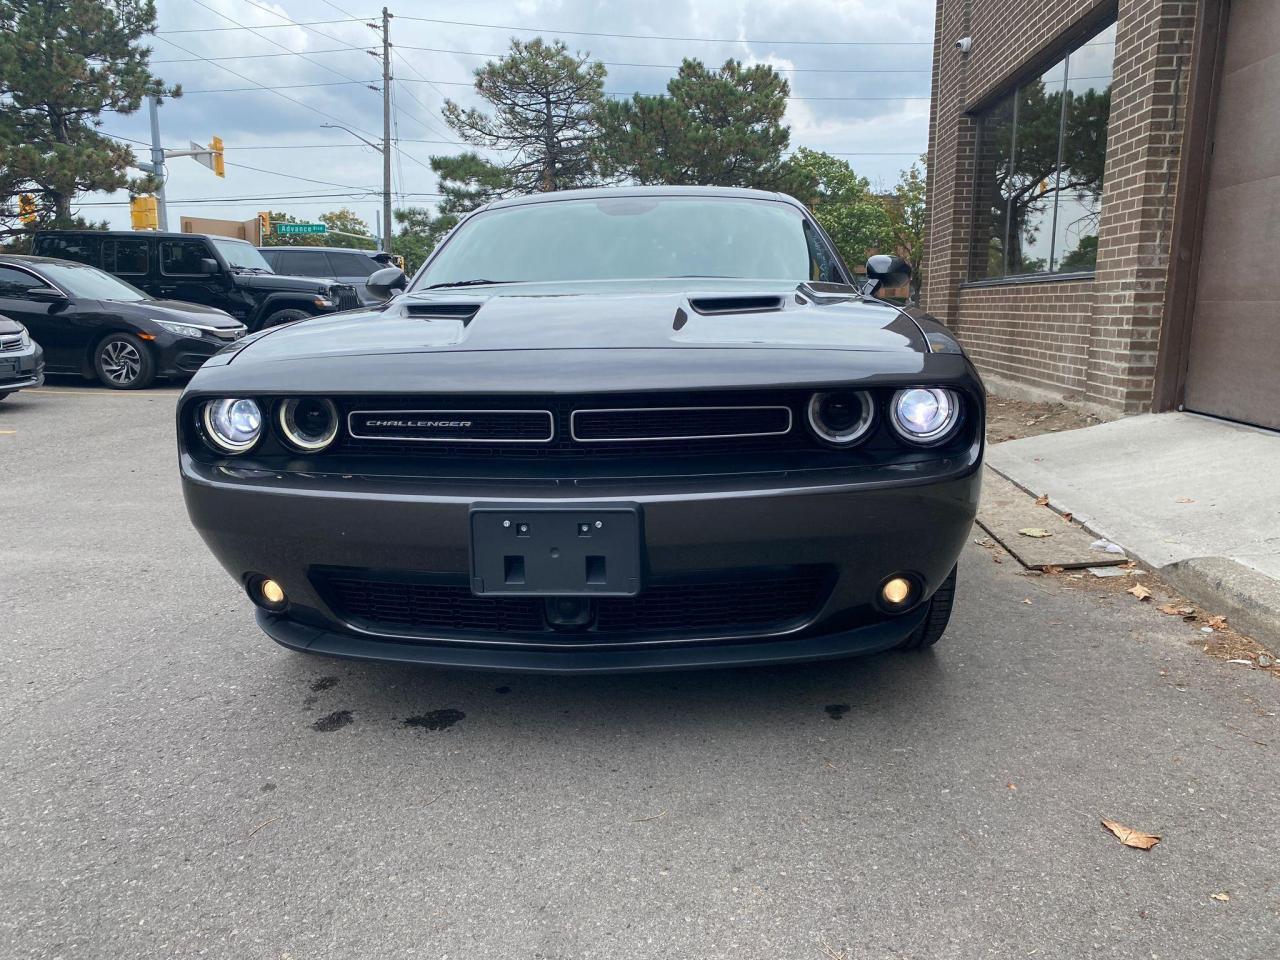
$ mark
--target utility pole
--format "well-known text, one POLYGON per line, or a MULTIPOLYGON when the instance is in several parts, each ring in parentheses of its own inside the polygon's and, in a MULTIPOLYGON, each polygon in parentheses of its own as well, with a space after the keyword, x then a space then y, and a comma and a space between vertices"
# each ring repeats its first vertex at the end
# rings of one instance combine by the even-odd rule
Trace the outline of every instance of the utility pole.
POLYGON ((382 10, 382 43, 383 51, 382 62, 383 72, 382 81, 383 103, 383 199, 382 222, 383 244, 385 252, 392 253, 391 166, 391 47, 389 36, 389 24, 391 15, 385 6, 382 10))
POLYGON ((157 97, 148 95, 149 114, 151 137, 151 167, 149 171, 157 180, 159 184, 156 193, 158 230, 168 231, 165 191, 165 153, 161 143, 157 97))

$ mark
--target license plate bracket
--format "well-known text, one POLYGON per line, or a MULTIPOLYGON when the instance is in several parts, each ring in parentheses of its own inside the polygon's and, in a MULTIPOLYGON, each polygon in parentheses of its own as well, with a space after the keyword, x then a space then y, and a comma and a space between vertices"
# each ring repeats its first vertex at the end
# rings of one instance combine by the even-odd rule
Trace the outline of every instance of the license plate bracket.
POLYGON ((636 596, 642 587, 642 514, 638 504, 576 507, 487 504, 473 506, 470 513, 472 591, 477 595, 568 596, 636 596))

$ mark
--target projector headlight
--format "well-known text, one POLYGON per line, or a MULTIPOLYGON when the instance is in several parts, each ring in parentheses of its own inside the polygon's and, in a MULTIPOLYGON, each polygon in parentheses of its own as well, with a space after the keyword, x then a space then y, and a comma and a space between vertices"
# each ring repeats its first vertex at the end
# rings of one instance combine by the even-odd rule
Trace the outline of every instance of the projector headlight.
POLYGON ((861 440, 871 428, 874 418, 874 404, 870 395, 863 391, 849 391, 816 392, 809 401, 807 414, 810 428, 816 436, 833 445, 847 447, 861 440))
POLYGON ((933 388, 914 388, 899 391, 894 395, 892 403, 892 423, 897 433, 910 442, 922 445, 934 444, 944 439, 951 433, 959 419, 960 407, 959 397, 952 390, 933 388))
POLYGON ((179 336, 200 339, 204 331, 200 327, 173 321, 155 320, 156 325, 173 334, 179 336))
POLYGON ((298 398, 284 401, 278 408, 278 421, 281 432, 288 443, 301 452, 318 452, 329 446, 336 437, 339 423, 338 412, 334 403, 328 399, 310 398, 298 398))
POLYGON ((205 435, 211 445, 220 452, 231 454, 241 454, 252 448, 261 437, 263 424, 260 407, 254 400, 229 398, 208 401, 203 407, 201 417, 205 435))

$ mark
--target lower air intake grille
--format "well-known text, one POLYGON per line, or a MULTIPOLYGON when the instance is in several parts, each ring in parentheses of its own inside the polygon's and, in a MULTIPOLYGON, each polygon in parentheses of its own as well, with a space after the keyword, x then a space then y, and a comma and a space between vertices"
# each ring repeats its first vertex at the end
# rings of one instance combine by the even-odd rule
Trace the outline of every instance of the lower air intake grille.
POLYGON ((352 571, 314 571, 311 578, 335 615, 354 626, 378 632, 465 638, 467 634, 514 634, 512 641, 565 642, 580 641, 729 635, 745 630, 776 631, 811 619, 831 591, 832 575, 826 567, 786 567, 691 576, 657 581, 635 598, 593 598, 593 620, 585 631, 556 631, 546 623, 542 598, 508 597, 477 597, 464 585, 405 575, 377 575, 352 571))

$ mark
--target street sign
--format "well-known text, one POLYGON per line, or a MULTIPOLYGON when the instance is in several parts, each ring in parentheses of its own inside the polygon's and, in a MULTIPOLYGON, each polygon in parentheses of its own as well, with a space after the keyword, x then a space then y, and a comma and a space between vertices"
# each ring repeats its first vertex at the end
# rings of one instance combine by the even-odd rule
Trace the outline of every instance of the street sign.
POLYGON ((277 222, 273 224, 276 235, 326 234, 328 229, 324 223, 291 223, 277 222))

